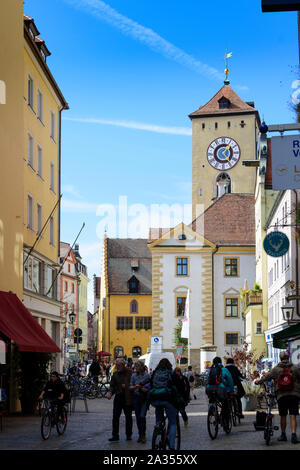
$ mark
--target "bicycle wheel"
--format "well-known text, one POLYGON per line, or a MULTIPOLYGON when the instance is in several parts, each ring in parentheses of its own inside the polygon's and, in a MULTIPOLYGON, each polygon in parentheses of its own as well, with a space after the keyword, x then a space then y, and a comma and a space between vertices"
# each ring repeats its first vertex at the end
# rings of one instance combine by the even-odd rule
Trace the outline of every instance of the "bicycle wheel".
POLYGON ((50 437, 52 424, 52 414, 49 410, 45 410, 42 417, 41 424, 41 435, 44 440, 46 440, 50 437))
POLYGON ((236 426, 237 424, 237 419, 235 407, 234 405, 234 401, 232 400, 230 400, 229 404, 229 408, 232 422, 233 426, 236 426))
POLYGON ((152 437, 152 450, 164 450, 165 448, 165 440, 164 431, 162 430, 157 426, 155 426, 152 437))
POLYGON ((271 418, 267 418, 266 420, 266 424, 264 432, 264 436, 266 443, 266 445, 270 445, 270 443, 272 432, 272 422, 271 418))
POLYGON ((226 434, 228 434, 231 432, 232 428, 232 415, 229 407, 229 414, 226 416, 223 410, 221 412, 221 420, 223 428, 226 434))
POLYGON ((218 415, 217 407, 215 404, 211 404, 209 407, 207 418, 207 427, 209 435, 211 439, 215 439, 217 437, 218 433, 218 420, 219 422, 218 415))
POLYGON ((65 432, 67 425, 67 411, 65 407, 64 408, 63 406, 61 415, 57 414, 59 413, 57 411, 56 422, 56 426, 58 434, 61 435, 65 432))

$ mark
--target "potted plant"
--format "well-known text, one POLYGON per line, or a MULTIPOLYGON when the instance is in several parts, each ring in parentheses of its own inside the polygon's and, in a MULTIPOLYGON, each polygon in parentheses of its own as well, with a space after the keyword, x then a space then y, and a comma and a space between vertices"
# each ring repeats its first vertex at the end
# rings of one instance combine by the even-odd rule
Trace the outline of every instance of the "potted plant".
POLYGON ((251 380, 247 380, 243 382, 243 387, 245 391, 245 395, 241 398, 242 406, 244 411, 252 411, 256 410, 257 406, 257 398, 260 394, 260 387, 259 385, 255 385, 251 380))

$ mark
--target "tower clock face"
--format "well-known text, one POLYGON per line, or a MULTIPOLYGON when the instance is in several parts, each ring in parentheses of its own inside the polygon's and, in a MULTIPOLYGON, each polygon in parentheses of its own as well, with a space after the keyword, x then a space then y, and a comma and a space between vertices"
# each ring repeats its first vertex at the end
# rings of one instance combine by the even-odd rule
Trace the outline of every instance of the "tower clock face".
POLYGON ((240 150, 239 146, 236 141, 229 137, 219 137, 212 142, 209 146, 207 152, 207 157, 209 164, 213 167, 218 170, 228 170, 235 166, 238 161, 240 157, 240 150))

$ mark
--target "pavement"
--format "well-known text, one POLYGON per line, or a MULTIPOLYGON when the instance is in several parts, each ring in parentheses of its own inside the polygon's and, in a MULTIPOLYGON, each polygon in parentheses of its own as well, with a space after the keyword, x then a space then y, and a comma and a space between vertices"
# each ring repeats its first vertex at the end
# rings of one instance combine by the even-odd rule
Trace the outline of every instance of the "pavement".
MULTIPOLYGON (((147 417, 147 440, 146 444, 137 443, 138 436, 136 424, 134 418, 133 441, 126 441, 124 416, 122 415, 120 421, 120 441, 112 443, 108 441, 111 434, 113 400, 101 399, 87 400, 88 406, 87 413, 83 401, 76 401, 75 411, 69 415, 67 428, 64 435, 59 436, 54 427, 49 439, 45 442, 41 436, 40 428, 41 420, 40 416, 6 416, 3 421, 3 429, 0 433, 0 450, 14 451, 18 450, 43 451, 75 450, 82 451, 108 451, 115 455, 120 451, 129 451, 133 453, 138 450, 150 451, 151 447, 151 437, 155 421, 154 408, 150 407, 147 417)), ((206 423, 208 404, 207 398, 203 389, 196 389, 197 400, 192 400, 186 409, 190 423, 185 428, 181 417, 181 449, 185 451, 199 450, 216 451, 222 450, 259 451, 269 452, 287 450, 300 450, 300 444, 291 444, 290 439, 290 432, 289 423, 287 430, 288 442, 277 442, 280 432, 275 430, 270 446, 266 445, 263 436, 263 432, 255 431, 253 424, 256 412, 244 412, 245 417, 238 426, 232 428, 232 432, 228 435, 221 429, 216 439, 212 441, 208 435, 206 423)), ((276 409, 274 410, 275 420, 274 424, 279 425, 279 417, 276 409)), ((298 417, 298 436, 300 439, 300 429, 298 417)))

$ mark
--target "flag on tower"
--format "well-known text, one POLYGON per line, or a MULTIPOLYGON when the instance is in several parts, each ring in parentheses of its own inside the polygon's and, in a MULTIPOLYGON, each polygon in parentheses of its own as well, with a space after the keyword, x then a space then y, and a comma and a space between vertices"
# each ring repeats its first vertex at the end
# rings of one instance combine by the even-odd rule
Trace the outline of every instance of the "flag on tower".
POLYGON ((184 317, 182 321, 181 338, 189 338, 189 289, 188 292, 185 304, 185 308, 184 317))
POLYGON ((227 59, 231 57, 232 57, 232 52, 228 53, 225 54, 225 59, 227 59))

